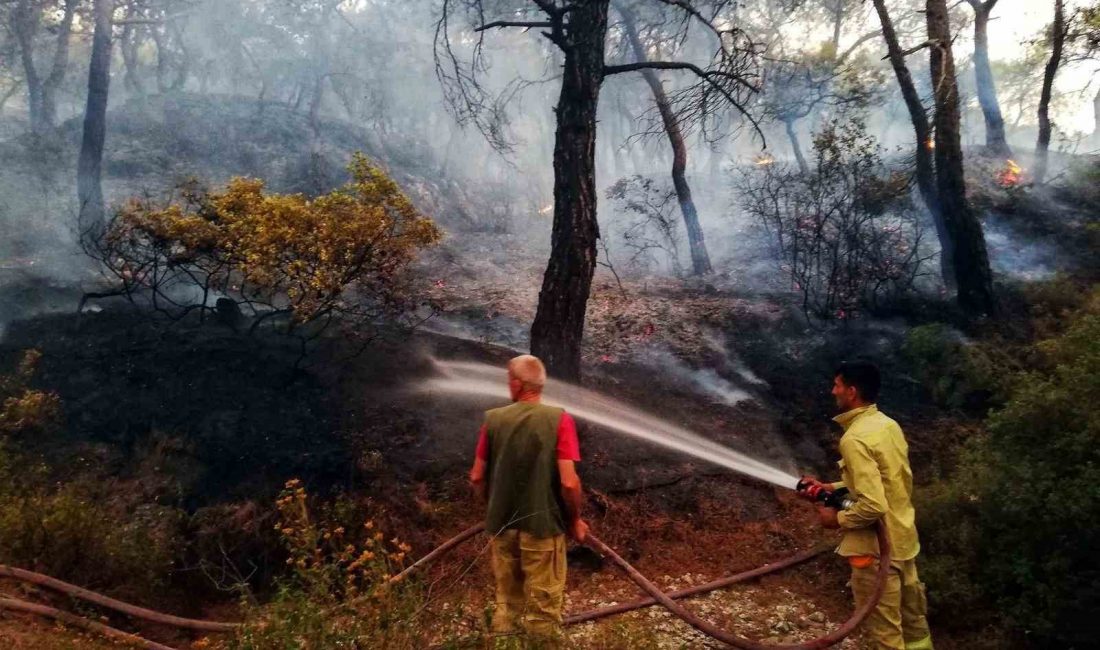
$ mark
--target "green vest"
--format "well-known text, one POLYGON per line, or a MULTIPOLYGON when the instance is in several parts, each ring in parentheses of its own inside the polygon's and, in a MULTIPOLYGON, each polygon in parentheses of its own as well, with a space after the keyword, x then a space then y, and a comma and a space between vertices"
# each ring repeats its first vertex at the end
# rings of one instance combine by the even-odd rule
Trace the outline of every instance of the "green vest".
POLYGON ((488 500, 486 531, 491 535, 507 529, 517 529, 541 538, 551 537, 565 532, 559 488, 560 479, 557 467, 557 435, 562 409, 529 402, 516 402, 508 406, 487 411, 485 415, 488 441, 488 500))

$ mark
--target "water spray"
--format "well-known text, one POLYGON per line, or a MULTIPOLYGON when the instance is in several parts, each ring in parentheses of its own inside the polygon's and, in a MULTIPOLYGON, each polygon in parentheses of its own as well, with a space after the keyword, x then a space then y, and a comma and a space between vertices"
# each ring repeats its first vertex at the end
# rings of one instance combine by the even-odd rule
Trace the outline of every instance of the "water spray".
MULTIPOLYGON (((800 480, 795 476, 704 437, 694 432, 596 392, 563 382, 549 379, 543 390, 543 403, 565 408, 573 415, 590 422, 706 461, 745 475, 788 489, 797 489, 800 480)), ((500 399, 508 399, 502 368, 483 363, 433 360, 441 375, 423 383, 422 389, 427 391, 471 395, 500 399)))

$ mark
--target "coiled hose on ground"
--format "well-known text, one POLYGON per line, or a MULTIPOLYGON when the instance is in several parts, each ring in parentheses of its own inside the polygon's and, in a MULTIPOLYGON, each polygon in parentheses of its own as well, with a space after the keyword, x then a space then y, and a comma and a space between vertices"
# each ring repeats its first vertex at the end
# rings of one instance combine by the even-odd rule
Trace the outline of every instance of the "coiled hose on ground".
MULTIPOLYGON (((873 597, 856 610, 848 621, 824 636, 797 644, 767 644, 743 638, 700 619, 675 601, 679 599, 708 592, 790 567, 816 557, 828 549, 820 547, 808 550, 767 565, 690 588, 668 593, 662 591, 613 550, 590 533, 584 543, 619 566, 635 584, 648 594, 649 598, 583 612, 565 617, 564 625, 572 625, 658 604, 699 631, 719 641, 744 650, 816 650, 834 645, 850 634, 878 603, 884 591, 890 568, 890 544, 884 525, 880 520, 877 527, 880 556, 876 587, 873 597)), ((42 574, 0 564, 0 576, 45 587, 126 615, 171 627, 210 632, 231 632, 241 624, 183 618, 132 605, 42 574)), ((54 619, 114 639, 152 650, 175 650, 170 647, 61 610, 8 597, 0 597, 0 609, 30 613, 54 619)), ((392 578, 390 582, 397 582, 483 531, 485 527, 478 523, 448 540, 392 578)))

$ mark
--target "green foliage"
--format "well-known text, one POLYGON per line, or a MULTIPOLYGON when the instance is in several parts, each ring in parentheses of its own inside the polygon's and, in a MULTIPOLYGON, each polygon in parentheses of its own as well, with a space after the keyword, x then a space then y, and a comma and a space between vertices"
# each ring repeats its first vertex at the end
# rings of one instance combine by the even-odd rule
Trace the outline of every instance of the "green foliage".
POLYGON ((975 411, 984 411, 1001 389, 1001 377, 1004 370, 1003 359, 995 359, 989 349, 984 346, 968 343, 946 325, 936 323, 913 328, 908 332, 901 351, 914 376, 928 392, 933 401, 940 406, 953 409, 963 408, 975 411))
POLYGON ((181 545, 180 535, 182 516, 178 511, 158 506, 132 508, 112 508, 107 496, 92 486, 79 483, 50 488, 39 485, 29 489, 16 489, 9 483, 0 495, 0 562, 34 570, 88 587, 104 589, 148 599, 168 580, 181 545))
POLYGON ((987 435, 970 441, 951 479, 922 489, 918 505, 925 553, 924 564, 935 611, 968 611, 968 624, 997 617, 1005 627, 1039 647, 1088 647, 1100 632, 1094 604, 1100 601, 1100 564, 1094 552, 1100 542, 1100 529, 1093 524, 1100 516, 1100 414, 1094 406, 1100 401, 1100 290, 1094 290, 1084 305, 1066 319, 1063 331, 1035 345, 1029 367, 1012 374, 1003 406, 989 416, 987 435))
POLYGON ((47 470, 24 457, 17 451, 19 441, 56 428, 60 418, 60 400, 55 394, 28 388, 41 354, 33 350, 25 352, 14 374, 0 377, 0 551, 0 562, 49 574, 90 588, 104 588, 147 597, 169 576, 180 546, 181 514, 173 509, 152 505, 134 507, 111 500, 105 487, 83 482, 52 484, 47 478, 47 470), (5 444, 4 435, 10 437, 10 444, 5 444))
POLYGON ((986 560, 982 565, 982 578, 1013 626, 1033 637, 1064 647, 1091 645, 1100 632, 1094 604, 1100 601, 1100 566, 1094 550, 1100 545, 1100 529, 1093 524, 1100 519, 1100 416, 1095 406, 1100 400, 1100 292, 1064 335, 1038 344, 1047 367, 1022 374, 1007 405, 991 417, 990 476, 982 502, 983 537, 981 547, 986 560))

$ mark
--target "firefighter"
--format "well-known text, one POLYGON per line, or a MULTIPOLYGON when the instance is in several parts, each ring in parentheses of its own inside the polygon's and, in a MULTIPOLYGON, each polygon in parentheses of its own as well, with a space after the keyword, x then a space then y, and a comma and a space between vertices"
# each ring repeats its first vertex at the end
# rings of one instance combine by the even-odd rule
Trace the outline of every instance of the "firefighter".
POLYGON ((495 609, 491 625, 494 635, 509 635, 522 632, 541 643, 558 644, 560 640, 566 568, 566 534, 583 543, 589 526, 580 516, 583 490, 574 464, 581 459, 574 419, 562 409, 540 404, 547 371, 537 356, 521 355, 508 363, 508 384, 513 404, 487 411, 479 433, 474 464, 468 476, 476 494, 487 504, 486 530, 492 537, 491 560, 496 586, 495 609))
POLYGON ((877 522, 884 519, 892 547, 889 576, 881 601, 863 622, 863 630, 877 649, 902 650, 931 650, 933 645, 926 617, 925 588, 918 575, 915 559, 920 550, 912 499, 912 475, 908 458, 908 445, 899 424, 879 411, 875 403, 880 390, 880 375, 876 366, 867 362, 849 362, 841 365, 834 374, 832 393, 841 414, 833 418, 845 431, 839 442, 841 482, 828 484, 809 478, 810 485, 832 491, 847 487, 853 500, 851 507, 841 511, 818 505, 820 523, 826 528, 843 530, 843 538, 836 552, 848 560, 851 568, 851 586, 857 608, 872 597, 876 584, 879 551, 875 528, 877 522))

